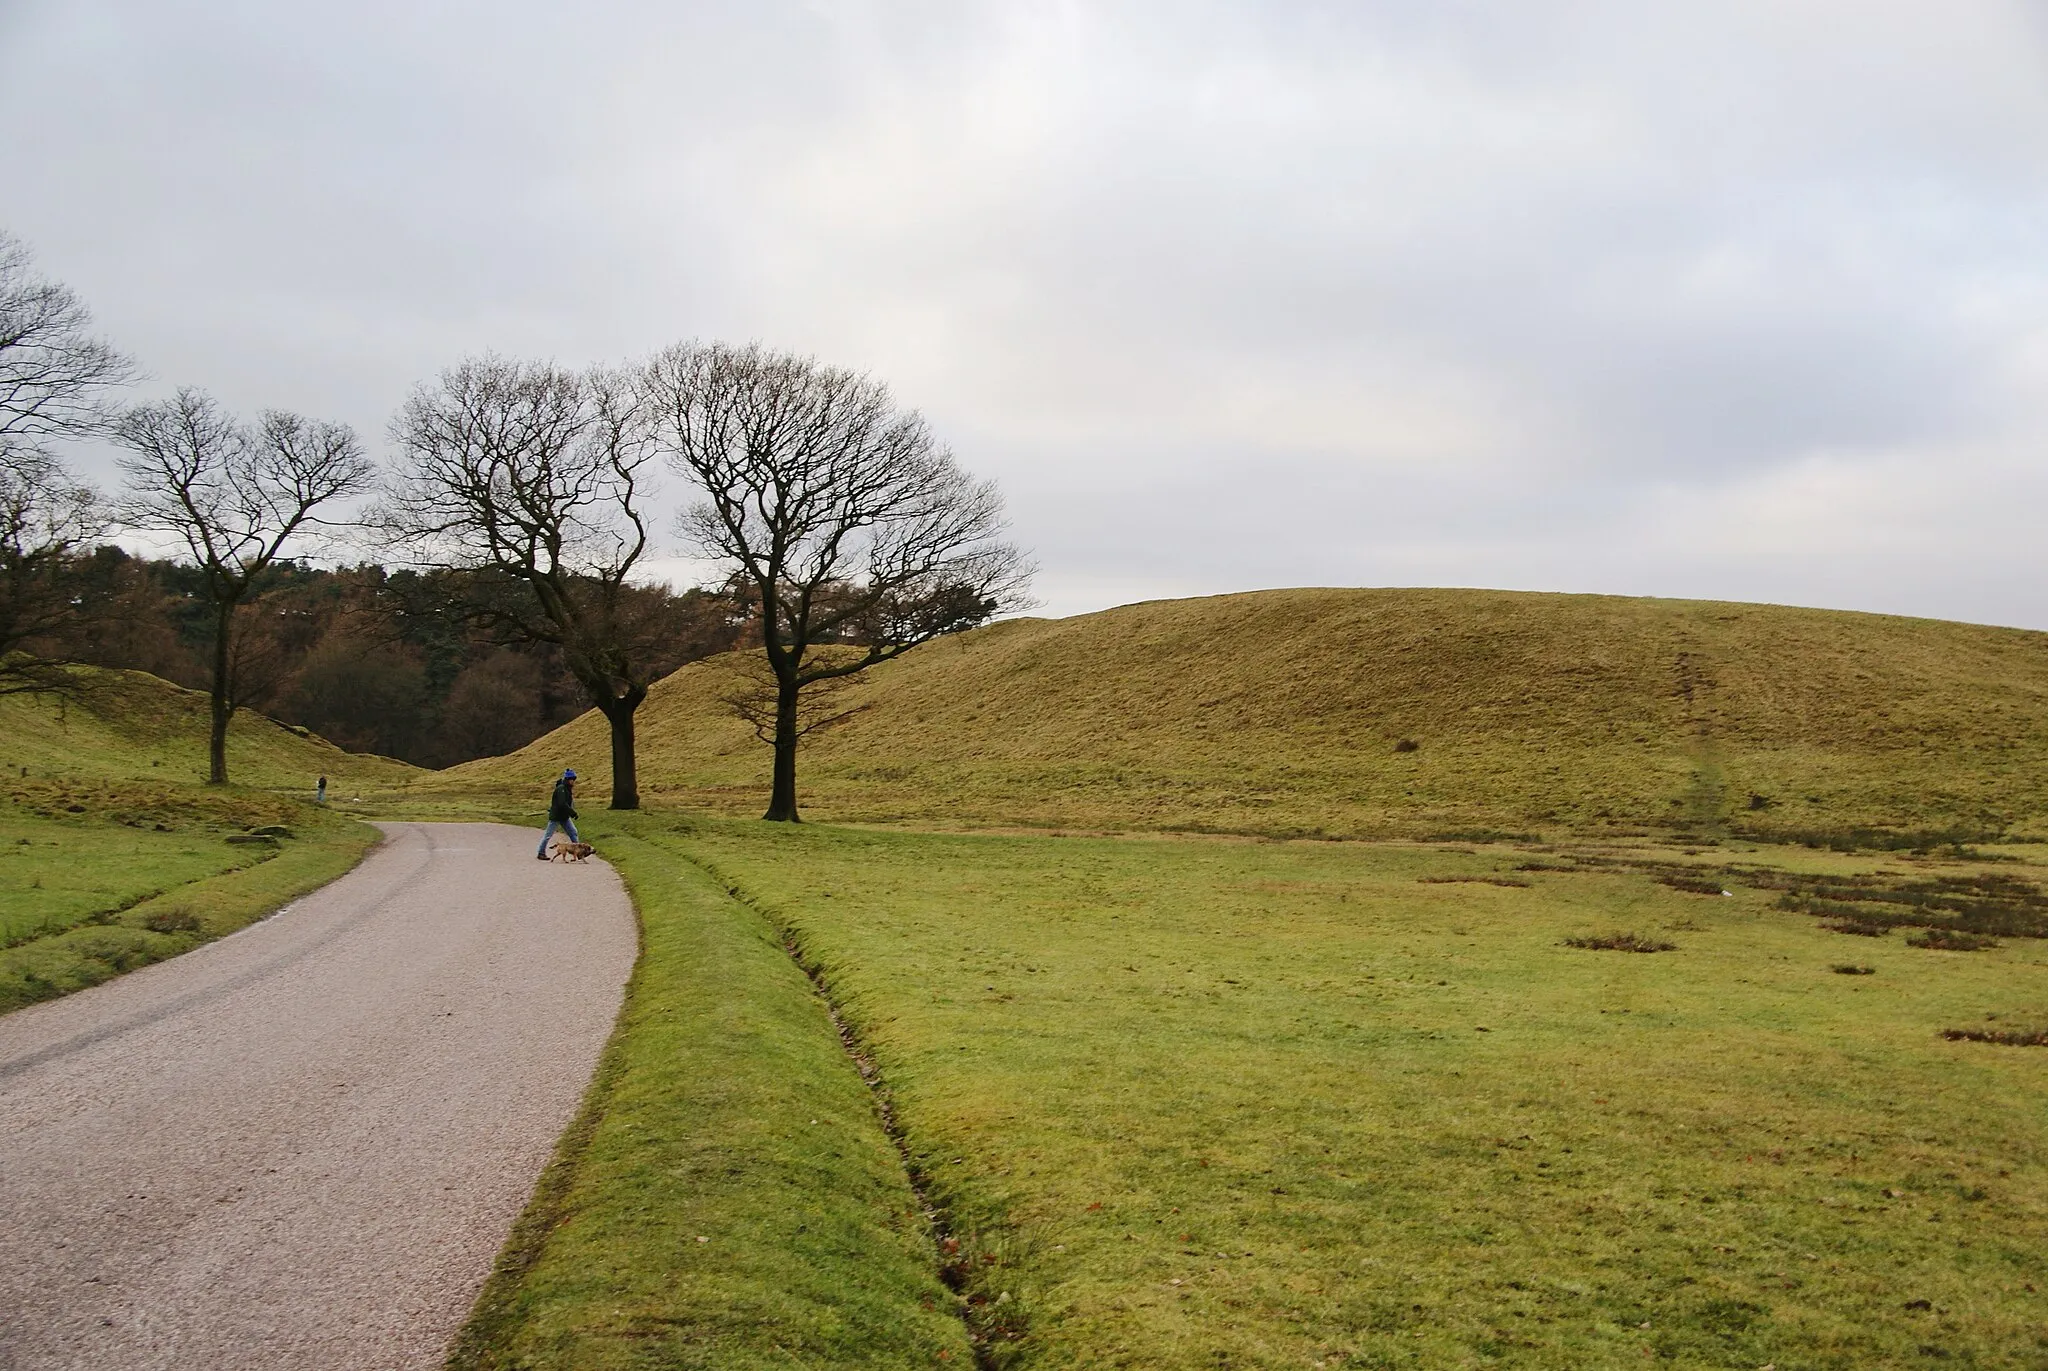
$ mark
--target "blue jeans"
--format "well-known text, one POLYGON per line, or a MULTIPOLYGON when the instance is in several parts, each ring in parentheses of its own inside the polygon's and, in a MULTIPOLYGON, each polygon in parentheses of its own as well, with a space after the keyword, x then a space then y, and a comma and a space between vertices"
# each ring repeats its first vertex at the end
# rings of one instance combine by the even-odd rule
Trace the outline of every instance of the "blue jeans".
POLYGON ((547 856, 549 842, 558 828, 565 833, 571 842, 580 842, 573 820, 565 819, 558 821, 550 818, 545 828, 537 855, 547 856))

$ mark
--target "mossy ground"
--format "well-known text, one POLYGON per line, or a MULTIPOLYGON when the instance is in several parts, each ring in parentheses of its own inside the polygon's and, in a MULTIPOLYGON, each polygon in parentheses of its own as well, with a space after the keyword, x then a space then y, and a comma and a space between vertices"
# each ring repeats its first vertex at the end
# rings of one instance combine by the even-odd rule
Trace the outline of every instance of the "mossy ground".
MULTIPOLYGON (((779 927, 819 970, 881 1072, 914 1160, 962 1247, 971 1317, 996 1363, 1026 1367, 1402 1366, 2033 1367, 2048 1355, 2041 1289, 2048 1276, 2048 1052, 1942 1038, 1954 1025, 2048 1021, 2048 943, 2014 939, 1997 951, 1957 955, 1835 934, 1736 881, 1728 898, 1677 891, 1636 870, 1517 871, 1558 857, 1517 847, 957 835, 602 816, 593 826, 641 891, 650 937, 741 940, 760 964, 745 978, 710 960, 711 980, 642 979, 615 1052, 674 1064, 672 1081, 611 1123, 619 1150, 578 1164, 577 1239, 538 1264, 558 1321, 634 1318, 722 1329, 714 1310, 767 1271, 805 1269, 794 1225, 840 1201, 828 1171, 850 1135, 876 1178, 888 1170, 884 1141, 846 1059, 813 1058, 802 1081, 766 1052, 692 1056, 705 1014, 775 1023, 836 1054, 802 979, 773 964, 779 927), (1620 928, 1678 946, 1653 955, 1571 949, 1565 938, 1620 928), (807 1148, 804 1098, 830 1103, 835 1149, 807 1148), (744 1263, 693 1263, 693 1234, 746 1243, 744 1263), (744 1126, 694 1099, 715 1068, 721 1101, 743 1104, 744 1126), (1874 975, 1834 974, 1847 950, 1874 975), (778 1229, 757 1220, 763 1204, 790 1212, 778 1229)), ((1927 869, 1928 864, 1791 849, 1741 852, 1740 862, 1815 872, 1927 869)), ((848 1279, 875 1253, 900 1261, 910 1239, 886 1227, 898 1199, 867 1201, 872 1236, 822 1254, 848 1279)), ((523 1365, 752 1365, 745 1359, 579 1361, 554 1347, 523 1365)), ((1726 867, 1730 855, 1606 848, 1595 854, 1726 867)), ((765 1306, 757 1338, 780 1337, 781 1315, 765 1306)), ((2036 863, 1998 865, 2039 880, 2036 863)))

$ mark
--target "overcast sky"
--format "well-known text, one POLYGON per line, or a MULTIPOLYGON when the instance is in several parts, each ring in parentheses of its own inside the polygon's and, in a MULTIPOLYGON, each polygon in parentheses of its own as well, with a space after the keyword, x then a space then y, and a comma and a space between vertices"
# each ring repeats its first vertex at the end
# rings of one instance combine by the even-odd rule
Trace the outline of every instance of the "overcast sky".
POLYGON ((355 423, 381 451, 386 420, 411 384, 482 348, 575 362, 623 360, 684 337, 756 340, 876 373, 1006 494, 1050 614, 1147 598, 1288 585, 1465 585, 1762 600, 2048 626, 2048 4, 1981 0, 1727 0, 1691 5, 1450 0, 1068 3, 591 0, 569 5, 0 0, 0 217, 165 389, 197 383, 241 409, 278 405, 355 423))

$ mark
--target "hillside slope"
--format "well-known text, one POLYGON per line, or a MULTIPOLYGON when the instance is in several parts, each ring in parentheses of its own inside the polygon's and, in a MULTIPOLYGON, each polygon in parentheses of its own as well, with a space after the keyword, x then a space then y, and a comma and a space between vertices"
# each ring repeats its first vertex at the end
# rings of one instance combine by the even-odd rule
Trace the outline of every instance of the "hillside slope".
MULTIPOLYGON (((175 784, 203 782, 207 775, 208 697, 139 671, 93 669, 80 672, 82 689, 75 698, 0 696, 0 770, 14 777, 52 778, 139 779, 175 784)), ((342 785, 387 786, 401 784, 418 769, 393 759, 352 754, 316 736, 300 733, 259 714, 241 710, 229 726, 228 775, 236 785, 312 790, 315 778, 325 773, 337 791, 342 785)))
MULTIPOLYGON (((1139 604, 1070 619, 1012 621, 924 646, 845 694, 852 718, 807 740, 799 774, 809 815, 848 820, 1349 834, 1728 825, 1777 834, 1875 827, 1991 833, 2048 826, 2048 634, 1915 619, 1746 604, 1458 590, 1290 590, 1139 604)), ((740 813, 764 803, 768 752, 722 701, 751 657, 700 662, 657 684, 641 714, 642 788, 653 800, 708 803, 740 813)), ((469 764, 423 782, 432 788, 539 788, 557 767, 576 765, 594 799, 608 783, 604 723, 592 713, 508 756, 469 764)))

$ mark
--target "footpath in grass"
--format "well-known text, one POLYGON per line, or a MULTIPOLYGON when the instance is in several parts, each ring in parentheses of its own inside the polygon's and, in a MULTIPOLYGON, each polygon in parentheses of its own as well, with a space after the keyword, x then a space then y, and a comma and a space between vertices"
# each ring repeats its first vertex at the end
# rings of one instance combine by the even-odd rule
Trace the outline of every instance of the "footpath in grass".
POLYGON ((757 913, 736 902, 661 837, 659 816, 605 814, 587 825, 631 887, 642 923, 642 951, 618 1024, 578 1121, 570 1130, 459 1341, 450 1366, 470 1371, 486 1368, 900 1368, 971 1364, 971 1347, 900 1159, 880 1125, 869 1092, 838 1042, 823 1003, 757 913))
POLYGON ((0 803, 0 1012, 82 989, 143 965, 160 961, 241 928, 348 871, 380 838, 369 825, 272 794, 139 782, 137 781, 18 781, 0 803), (229 843, 228 837, 275 824, 290 834, 272 841, 229 843))
MULTIPOLYGON (((715 872, 798 939, 881 1070, 915 1161, 963 1248, 955 1260, 991 1363, 1024 1367, 1412 1366, 2039 1367, 2048 1355, 2048 1051, 1942 1039, 1954 1025, 2041 1021, 2048 945, 2026 938, 1973 954, 1913 948, 1901 936, 1849 937, 1777 904, 1778 892, 1709 874, 1689 893, 1621 865, 1568 871, 1557 856, 1496 848, 951 836, 698 821, 686 832, 618 846, 651 912, 649 958, 614 1050, 643 1091, 605 1109, 603 1166, 586 1163, 545 1299, 558 1318, 688 1345, 688 1327, 732 1328, 767 1298, 737 1276, 727 1300, 702 1298, 698 1211, 749 1214, 750 1269, 801 1285, 809 1269, 797 1225, 833 1224, 849 1263, 869 1272, 921 1259, 913 1228, 857 1230, 832 1219, 852 1160, 879 1186, 892 1167, 866 1122, 865 1101, 771 940, 691 874, 684 856, 715 872), (1619 930, 1676 947, 1648 955, 1563 945, 1619 930), (687 977, 659 967, 674 955, 704 962, 687 977)), ((1901 862, 1798 852, 1743 852, 1738 861, 1840 876, 1901 862)), ((686 1364, 614 1361, 538 1357, 532 1365, 686 1364)))

